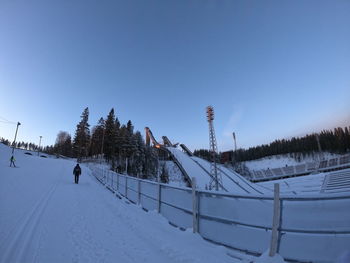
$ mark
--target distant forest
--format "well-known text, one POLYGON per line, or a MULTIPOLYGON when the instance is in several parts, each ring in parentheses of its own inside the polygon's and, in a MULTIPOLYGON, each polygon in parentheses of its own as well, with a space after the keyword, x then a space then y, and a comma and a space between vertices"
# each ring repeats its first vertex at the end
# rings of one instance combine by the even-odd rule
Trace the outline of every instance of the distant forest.
POLYGON ((21 141, 16 142, 15 145, 11 144, 11 143, 9 140, 2 137, 0 137, 0 142, 6 145, 11 146, 15 146, 15 148, 26 149, 24 150, 35 151, 46 152, 47 149, 49 149, 49 147, 40 147, 34 143, 30 143, 21 141))
MULTIPOLYGON (((235 152, 232 151, 220 153, 216 158, 222 162, 230 162, 234 161, 239 162, 253 160, 273 155, 292 153, 303 153, 305 154, 319 151, 319 146, 321 147, 321 151, 327 151, 327 152, 343 154, 350 151, 350 127, 343 128, 339 127, 332 130, 324 130, 319 133, 315 133, 300 137, 295 137, 288 139, 276 140, 272 143, 249 148, 247 149, 239 149, 235 152), (319 139, 320 146, 318 144, 317 136, 319 139)), ((194 155, 210 160, 212 159, 209 151, 204 149, 194 150, 194 155)))
MULTIPOLYGON (((68 132, 62 131, 58 133, 55 145, 52 146, 40 147, 34 143, 16 142, 15 147, 29 150, 46 152, 46 153, 66 156, 80 159, 85 158, 100 158, 103 156, 111 165, 112 169, 121 172, 127 171, 131 175, 156 176, 158 167, 158 155, 155 149, 146 146, 140 131, 135 131, 130 119, 126 124, 121 124, 116 116, 113 107, 105 119, 101 117, 97 124, 90 131, 90 124, 88 123, 89 113, 88 107, 82 113, 80 122, 77 124, 74 139, 68 132)), ((217 161, 224 162, 239 162, 253 160, 268 156, 291 153, 296 153, 307 154, 319 151, 319 147, 324 151, 342 154, 350 152, 350 127, 343 128, 339 127, 332 130, 324 130, 319 133, 315 133, 300 137, 295 137, 288 139, 276 140, 272 143, 244 149, 239 149, 235 152, 231 151, 227 152, 223 152, 216 155, 217 161)), ((194 155, 211 161, 211 155, 209 150, 206 149, 194 150, 194 155)), ((12 144, 7 139, 0 138, 1 142, 7 145, 12 144)), ((167 181, 165 174, 161 181, 167 181)))
MULTIPOLYGON (((76 130, 73 138, 68 132, 64 131, 58 132, 55 144, 51 146, 40 147, 40 151, 49 154, 54 154, 58 156, 62 156, 76 158, 80 161, 87 158, 105 159, 111 166, 111 169, 122 173, 127 171, 129 175, 139 176, 143 178, 156 177, 158 168, 158 157, 157 150, 151 147, 147 147, 140 132, 134 130, 133 124, 130 120, 125 124, 121 124, 116 116, 113 107, 105 118, 101 117, 96 125, 90 130, 89 117, 89 109, 86 107, 81 115, 81 119, 76 126, 76 130)), ((18 148, 35 151, 39 150, 39 146, 33 143, 16 142, 14 146, 18 148)), ((161 171, 160 178, 162 182, 167 182, 168 178, 166 172, 161 171)), ((0 137, 2 143, 13 146, 10 141, 0 137)))

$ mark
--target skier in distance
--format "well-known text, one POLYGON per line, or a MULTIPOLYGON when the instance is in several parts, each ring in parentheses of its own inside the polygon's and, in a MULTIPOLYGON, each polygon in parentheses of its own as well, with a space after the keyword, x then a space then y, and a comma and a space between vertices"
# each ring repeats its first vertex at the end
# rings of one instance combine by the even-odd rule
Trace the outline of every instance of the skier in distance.
POLYGON ((14 167, 16 167, 15 163, 15 159, 13 155, 12 155, 10 159, 10 166, 11 168, 13 164, 14 167))

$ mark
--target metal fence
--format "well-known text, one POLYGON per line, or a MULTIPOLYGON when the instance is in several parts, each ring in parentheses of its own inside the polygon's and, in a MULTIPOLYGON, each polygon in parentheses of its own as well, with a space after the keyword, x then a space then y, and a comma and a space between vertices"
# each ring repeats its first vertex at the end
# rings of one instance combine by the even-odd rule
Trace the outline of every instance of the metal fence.
POLYGON ((204 238, 212 241, 250 254, 259 255, 269 249, 273 226, 276 230, 275 244, 277 252, 287 260, 299 262, 335 262, 336 258, 346 251, 350 251, 350 194, 340 194, 309 196, 296 196, 282 195, 276 200, 274 196, 250 195, 238 195, 200 190, 196 189, 176 187, 151 181, 144 180, 120 174, 108 170, 90 166, 93 175, 103 184, 113 192, 123 196, 132 202, 141 206, 146 210, 156 210, 168 219, 169 223, 183 229, 192 228, 204 238))
POLYGON ((275 180, 275 179, 288 177, 309 174, 316 171, 320 172, 324 172, 342 169, 346 168, 350 168, 350 154, 339 157, 327 160, 323 160, 318 162, 311 162, 297 165, 293 166, 289 166, 278 168, 266 169, 258 170, 254 170, 250 172, 250 179, 255 182, 271 180, 275 180))

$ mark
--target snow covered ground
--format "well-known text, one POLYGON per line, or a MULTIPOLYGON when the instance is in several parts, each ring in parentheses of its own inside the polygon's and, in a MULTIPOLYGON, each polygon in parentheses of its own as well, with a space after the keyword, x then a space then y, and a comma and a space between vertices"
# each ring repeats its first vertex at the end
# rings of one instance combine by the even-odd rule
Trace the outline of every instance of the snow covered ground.
POLYGON ((160 165, 164 165, 169 177, 169 185, 181 187, 186 187, 186 182, 184 181, 184 177, 179 169, 176 164, 172 161, 165 161, 160 165))
MULTIPOLYGON (((221 175, 223 185, 228 191, 229 192, 240 194, 252 193, 256 194, 271 193, 271 191, 266 191, 266 189, 252 183, 237 173, 223 166, 224 165, 217 164, 221 175)), ((208 161, 195 156, 191 156, 193 157, 188 157, 190 158, 199 164, 208 171, 210 171, 210 166, 212 165, 208 161)))
POLYGON ((265 187, 269 189, 273 190, 275 182, 280 184, 280 191, 284 194, 319 194, 321 190, 324 180, 326 173, 319 173, 310 175, 291 178, 262 182, 256 184, 265 187))
POLYGON ((73 183, 72 169, 75 164, 73 161, 24 155, 21 151, 15 151, 16 163, 20 168, 9 168, 10 149, 0 143, 0 262, 140 262, 241 262, 227 255, 228 249, 204 241, 200 236, 189 231, 181 231, 169 225, 163 217, 154 212, 145 212, 139 207, 117 198, 98 183, 87 168, 83 167, 83 172, 78 185, 73 183))
POLYGON ((313 162, 318 161, 321 159, 319 158, 329 159, 339 157, 339 155, 326 152, 322 152, 320 157, 320 155, 316 153, 315 152, 314 156, 307 156, 301 159, 300 162, 293 158, 288 155, 278 155, 270 156, 255 160, 249 161, 244 162, 244 163, 248 168, 249 170, 253 170, 270 169, 283 167, 288 166, 293 166, 301 164, 313 162))

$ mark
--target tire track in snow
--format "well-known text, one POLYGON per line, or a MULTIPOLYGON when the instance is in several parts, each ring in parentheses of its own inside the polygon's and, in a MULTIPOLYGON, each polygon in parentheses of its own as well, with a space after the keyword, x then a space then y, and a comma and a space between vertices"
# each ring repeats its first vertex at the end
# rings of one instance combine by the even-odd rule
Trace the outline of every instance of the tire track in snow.
POLYGON ((33 238, 37 230, 38 226, 48 204, 51 197, 55 191, 58 185, 58 181, 44 194, 34 206, 32 210, 24 217, 20 223, 16 225, 14 230, 7 236, 0 248, 1 253, 0 258, 0 262, 5 263, 12 262, 10 263, 21 262, 33 262, 35 255, 35 251, 29 251, 34 246, 33 242, 33 238))

